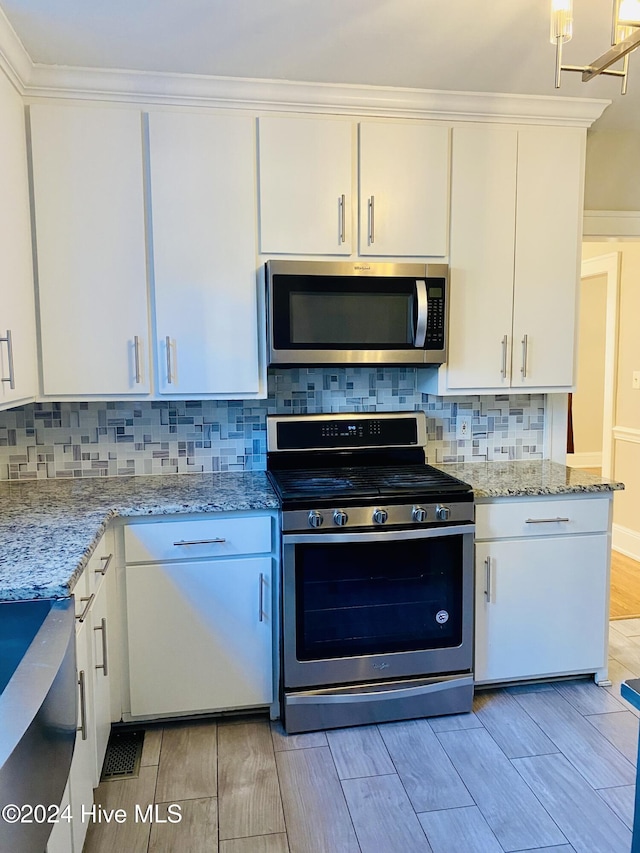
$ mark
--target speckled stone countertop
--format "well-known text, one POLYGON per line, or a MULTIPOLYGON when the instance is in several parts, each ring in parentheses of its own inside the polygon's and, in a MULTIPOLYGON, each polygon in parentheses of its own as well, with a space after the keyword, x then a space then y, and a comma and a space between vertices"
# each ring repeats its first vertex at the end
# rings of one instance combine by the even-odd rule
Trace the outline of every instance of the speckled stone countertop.
POLYGON ((264 472, 241 472, 224 474, 161 475, 91 480, 55 480, 0 483, 0 600, 65 597, 69 595, 108 523, 114 518, 278 508, 279 503, 264 472))
POLYGON ((473 487, 476 500, 499 497, 536 496, 609 492, 624 489, 624 485, 619 482, 605 480, 598 476, 580 469, 572 468, 546 460, 534 461, 488 462, 445 464, 439 464, 434 466, 468 483, 473 487))

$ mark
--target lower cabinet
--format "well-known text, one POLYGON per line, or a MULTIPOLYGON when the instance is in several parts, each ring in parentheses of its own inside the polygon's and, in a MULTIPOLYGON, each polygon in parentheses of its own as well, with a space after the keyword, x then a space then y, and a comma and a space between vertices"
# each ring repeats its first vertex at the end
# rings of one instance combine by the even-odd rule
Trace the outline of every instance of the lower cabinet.
POLYGON ((597 681, 606 678, 610 551, 609 521, 610 497, 577 497, 568 499, 511 499, 478 505, 476 521, 475 681, 481 684, 573 674, 595 673, 597 681))
POLYGON ((71 822, 62 821, 54 827, 47 846, 47 853, 81 853, 90 821, 86 816, 93 804, 93 792, 99 781, 111 725, 111 672, 110 661, 117 639, 109 629, 117 623, 114 618, 116 576, 112 565, 114 556, 112 532, 107 530, 74 588, 76 607, 76 651, 78 727, 66 796, 70 805, 71 822))
POLYGON ((273 643, 274 605, 274 515, 240 516, 222 513, 208 519, 131 524, 125 528, 125 572, 130 704, 131 718, 157 717, 271 705, 274 697, 273 643))

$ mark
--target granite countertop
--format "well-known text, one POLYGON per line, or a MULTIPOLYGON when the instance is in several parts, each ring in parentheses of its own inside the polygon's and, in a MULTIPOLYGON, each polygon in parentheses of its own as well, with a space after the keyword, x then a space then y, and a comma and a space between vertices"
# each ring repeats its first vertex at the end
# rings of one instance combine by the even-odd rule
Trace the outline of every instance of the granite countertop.
MULTIPOLYGON (((241 472, 221 474, 183 474, 109 478, 97 480, 53 480, 0 483, 0 601, 39 598, 57 598, 69 595, 102 534, 112 519, 196 513, 279 508, 278 500, 264 472, 241 472)), ((604 480, 598 476, 547 461, 519 461, 446 464, 434 466, 470 484, 478 500, 499 497, 608 492, 624 488, 623 484, 604 480)))
POLYGON ((496 462, 481 462, 438 464, 434 466, 468 483, 473 487, 476 500, 499 497, 535 496, 609 492, 624 489, 624 485, 619 482, 605 480, 598 476, 580 469, 572 468, 547 460, 496 462))
POLYGON ((57 598, 69 595, 107 525, 113 519, 193 513, 279 508, 279 503, 264 472, 241 472, 220 474, 184 474, 109 478, 97 480, 55 480, 0 483, 0 601, 39 598, 57 598))

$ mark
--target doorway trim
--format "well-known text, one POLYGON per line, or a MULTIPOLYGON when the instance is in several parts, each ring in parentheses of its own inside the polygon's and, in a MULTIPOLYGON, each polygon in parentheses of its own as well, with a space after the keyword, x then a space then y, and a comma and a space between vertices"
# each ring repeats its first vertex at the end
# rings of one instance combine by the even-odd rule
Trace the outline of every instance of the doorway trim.
POLYGON ((583 260, 581 267, 581 279, 594 277, 602 275, 606 276, 605 358, 603 414, 602 477, 606 479, 613 479, 614 459, 615 393, 617 380, 619 304, 620 276, 621 272, 621 252, 613 252, 583 260))

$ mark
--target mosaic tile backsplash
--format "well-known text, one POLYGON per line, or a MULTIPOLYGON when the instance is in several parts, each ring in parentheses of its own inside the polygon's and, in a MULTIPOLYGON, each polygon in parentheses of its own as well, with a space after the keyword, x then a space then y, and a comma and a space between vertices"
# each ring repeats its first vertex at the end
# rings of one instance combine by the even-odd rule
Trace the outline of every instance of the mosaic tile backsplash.
POLYGON ((268 399, 256 401, 142 401, 37 403, 0 413, 0 479, 23 479, 264 470, 266 466, 266 414, 425 410, 428 430, 428 461, 437 462, 487 461, 543 458, 545 395, 438 397, 426 395, 416 389, 416 369, 392 368, 312 368, 269 371, 268 399), (458 414, 472 415, 471 438, 460 440, 455 437, 458 414))

